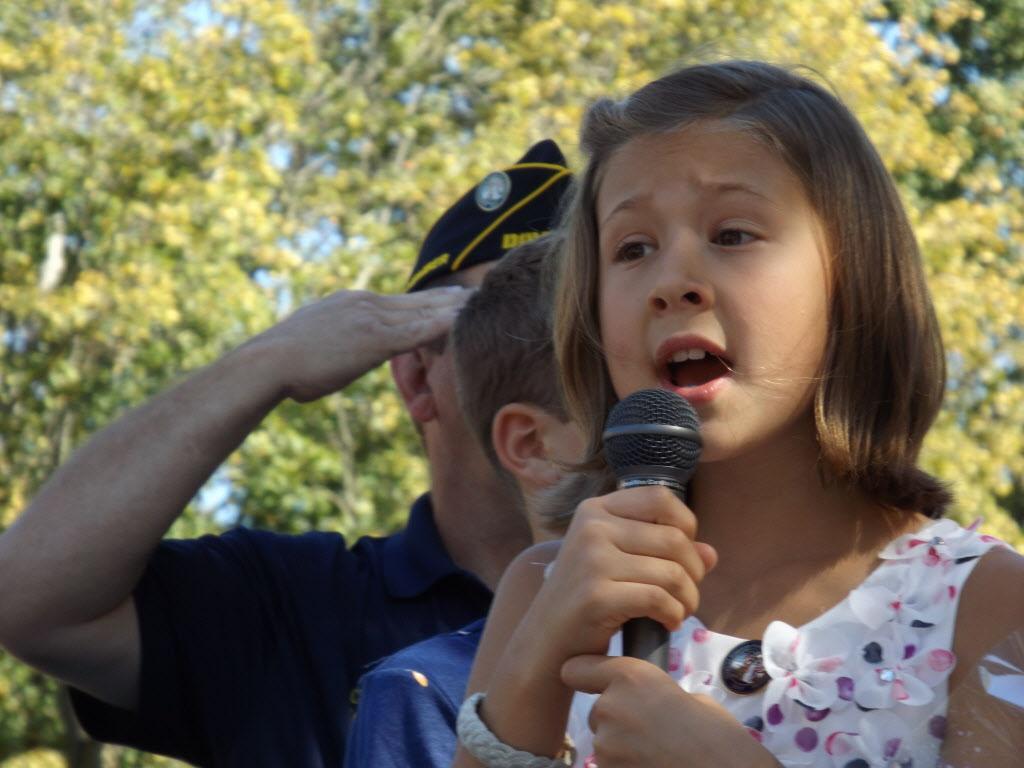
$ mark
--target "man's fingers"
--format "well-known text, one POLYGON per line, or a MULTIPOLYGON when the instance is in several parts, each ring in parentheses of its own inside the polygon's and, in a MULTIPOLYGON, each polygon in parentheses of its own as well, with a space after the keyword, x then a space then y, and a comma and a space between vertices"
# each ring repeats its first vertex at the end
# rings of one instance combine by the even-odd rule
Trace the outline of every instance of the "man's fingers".
POLYGON ((431 340, 450 330, 458 314, 470 292, 465 290, 442 301, 410 304, 397 304, 390 301, 376 308, 375 313, 380 327, 392 334, 398 334, 410 338, 415 335, 421 341, 431 340))
POLYGON ((389 326, 389 333, 395 336, 394 341, 401 347, 401 351, 407 351, 442 337, 450 331, 456 319, 459 307, 437 309, 397 322, 389 326))
POLYGON ((396 309, 410 309, 442 307, 452 305, 461 306, 476 290, 459 286, 447 286, 406 294, 381 295, 380 297, 387 306, 396 309))
POLYGON ((424 297, 419 294, 376 297, 376 302, 372 309, 372 321, 380 346, 380 350, 386 358, 412 349, 442 337, 450 331, 455 322, 459 311, 472 291, 461 289, 453 291, 438 289, 432 293, 440 293, 440 296, 424 297))

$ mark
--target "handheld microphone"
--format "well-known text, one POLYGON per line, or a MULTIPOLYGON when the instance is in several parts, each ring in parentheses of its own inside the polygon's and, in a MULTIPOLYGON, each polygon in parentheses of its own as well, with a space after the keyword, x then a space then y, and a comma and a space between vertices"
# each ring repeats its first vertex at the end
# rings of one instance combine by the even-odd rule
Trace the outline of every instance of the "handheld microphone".
MULTIPOLYGON (((644 389, 636 392, 623 399, 612 408, 607 419, 603 436, 605 458, 618 479, 618 488, 626 488, 649 485, 662 485, 670 488, 684 502, 686 486, 695 470, 700 456, 702 441, 699 430, 699 419, 691 404, 677 393, 661 389, 644 389)), ((661 624, 649 618, 638 618, 627 621, 623 628, 623 653, 627 656, 644 659, 667 671, 669 634, 661 624)))

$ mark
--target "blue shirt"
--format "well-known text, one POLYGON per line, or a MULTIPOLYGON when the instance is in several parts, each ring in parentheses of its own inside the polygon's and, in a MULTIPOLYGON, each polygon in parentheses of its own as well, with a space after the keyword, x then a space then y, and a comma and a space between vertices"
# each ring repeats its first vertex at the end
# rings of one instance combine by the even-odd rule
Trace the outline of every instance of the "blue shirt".
POLYGON ((413 506, 406 530, 386 538, 361 538, 350 551, 340 534, 317 532, 294 536, 244 529, 188 541, 164 541, 156 551, 134 593, 141 635, 140 699, 137 712, 122 711, 76 691, 71 693, 81 722, 92 737, 170 756, 204 766, 288 766, 334 768, 342 764, 352 688, 369 663, 428 636, 450 631, 486 614, 492 593, 472 575, 454 566, 435 527, 429 497, 423 496, 413 506))
POLYGON ((464 698, 472 663, 480 641, 484 620, 479 620, 460 630, 419 642, 381 661, 362 677, 356 716, 349 735, 345 765, 351 768, 406 768, 410 766, 448 768, 454 758, 457 744, 456 721, 458 710, 464 698))

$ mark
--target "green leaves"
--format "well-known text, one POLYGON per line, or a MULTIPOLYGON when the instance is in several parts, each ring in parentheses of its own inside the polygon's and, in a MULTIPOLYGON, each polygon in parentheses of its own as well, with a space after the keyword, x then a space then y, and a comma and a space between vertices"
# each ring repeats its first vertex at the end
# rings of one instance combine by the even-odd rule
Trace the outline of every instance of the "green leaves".
MULTIPOLYGON (((0 5, 0 526, 9 524, 52 470, 92 432, 182 375, 211 361, 301 303, 344 286, 400 292, 421 239, 443 209, 482 176, 546 135, 559 140, 573 159, 579 116, 588 100, 624 94, 679 62, 733 55, 808 65, 828 81, 860 118, 896 177, 917 227, 949 351, 951 386, 946 407, 926 446, 925 465, 956 485, 961 521, 984 513, 988 529, 1024 547, 1018 523, 1024 518, 1024 308, 1021 173, 1024 90, 1020 0, 863 2, 820 0, 645 1, 597 4, 566 0, 509 3, 490 0, 148 0, 21 0, 0 5)), ((171 532, 189 536, 218 529, 236 519, 285 531, 334 528, 351 536, 394 529, 427 479, 415 433, 383 368, 343 392, 308 406, 284 405, 260 426, 171 532)), ((6 658, 0 664, 0 711, 0 761, 22 752, 18 765, 46 765, 61 748, 64 729, 48 687, 6 658)), ((108 750, 110 764, 139 764, 148 759, 108 750)))

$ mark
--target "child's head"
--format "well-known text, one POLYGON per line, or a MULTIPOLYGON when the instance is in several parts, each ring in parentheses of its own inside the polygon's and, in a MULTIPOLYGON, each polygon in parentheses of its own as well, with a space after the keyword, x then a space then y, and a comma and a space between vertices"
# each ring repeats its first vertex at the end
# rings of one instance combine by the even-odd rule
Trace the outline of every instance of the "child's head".
MULTIPOLYGON (((937 322, 930 301, 914 236, 892 181, 868 138, 850 112, 826 89, 798 75, 760 62, 729 62, 684 68, 649 84, 621 102, 601 100, 588 109, 581 132, 581 145, 589 160, 569 214, 566 248, 556 306, 556 342, 567 405, 586 432, 591 460, 599 463, 601 425, 610 405, 627 391, 615 393, 601 327, 618 319, 601 316, 602 281, 632 280, 604 267, 611 235, 603 230, 612 216, 597 217, 603 186, 617 159, 651 148, 667 166, 674 162, 673 146, 684 151, 709 140, 751 146, 785 170, 813 216, 822 256, 823 339, 804 407, 814 422, 823 473, 828 479, 858 487, 882 505, 937 514, 950 500, 946 489, 915 466, 921 443, 939 408, 944 386, 944 358, 937 322)), ((690 217, 692 239, 671 247, 713 249, 715 276, 731 268, 735 285, 741 268, 734 235, 759 240, 757 225, 746 227, 744 203, 719 205, 728 223, 700 219, 719 215, 718 211, 681 195, 660 210, 642 196, 613 209, 648 206, 651 215, 690 217), (730 240, 715 240, 724 230, 730 240)), ((670 244, 654 242, 638 224, 628 261, 667 250, 670 244)), ((712 305, 713 285, 707 297, 688 291, 681 301, 696 304, 695 315, 712 305)), ((679 178, 686 190, 703 189, 704 179, 679 178)), ((783 222, 786 211, 771 213, 783 222)))
POLYGON ((562 476, 560 463, 578 460, 580 445, 578 429, 569 423, 558 384, 551 332, 553 266, 559 245, 559 236, 552 234, 539 237, 510 251, 487 275, 482 284, 459 313, 452 334, 459 402, 470 428, 497 472, 508 482, 509 490, 518 495, 525 480, 538 488, 555 482, 562 476))

